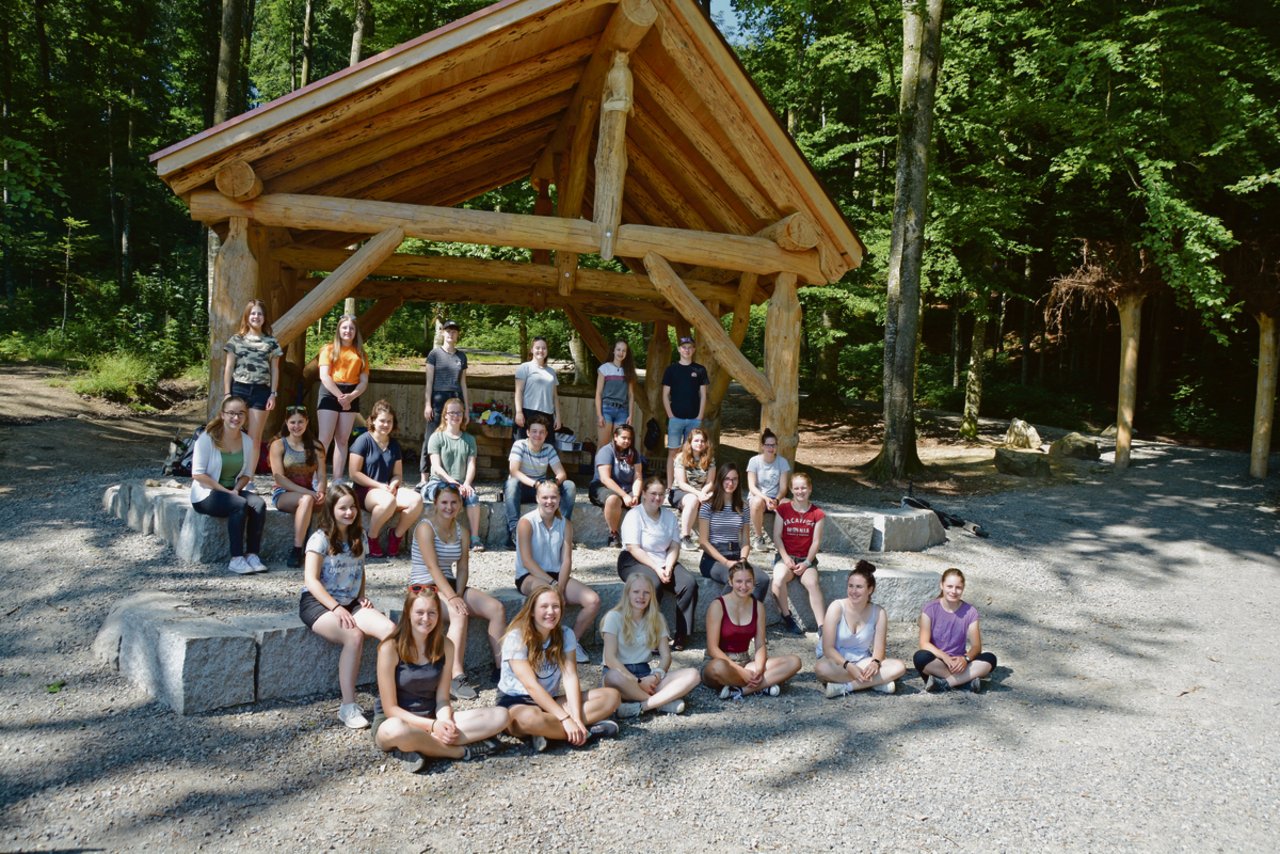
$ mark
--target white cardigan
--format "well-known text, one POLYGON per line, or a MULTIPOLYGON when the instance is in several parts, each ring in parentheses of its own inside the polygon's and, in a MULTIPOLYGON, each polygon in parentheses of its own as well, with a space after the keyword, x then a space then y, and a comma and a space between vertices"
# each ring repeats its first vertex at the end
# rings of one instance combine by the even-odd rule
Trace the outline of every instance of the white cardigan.
MULTIPOLYGON (((192 471, 193 475, 204 474, 216 481, 220 479, 222 464, 222 454, 214 445, 212 438, 208 432, 204 432, 196 440, 193 453, 192 471)), ((241 431, 244 458, 241 470, 237 476, 252 476, 248 468, 252 458, 253 441, 248 433, 241 431)), ((193 478, 191 486, 191 502, 195 504, 209 496, 213 491, 193 478)))

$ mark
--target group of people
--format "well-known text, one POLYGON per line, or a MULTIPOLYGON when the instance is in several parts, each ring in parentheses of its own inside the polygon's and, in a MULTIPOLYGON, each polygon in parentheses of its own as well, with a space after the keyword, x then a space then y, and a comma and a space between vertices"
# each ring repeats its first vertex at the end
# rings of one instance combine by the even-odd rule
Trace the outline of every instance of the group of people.
MULTIPOLYGON (((457 350, 458 324, 443 324, 443 344, 427 357, 421 482, 407 487, 395 413, 384 399, 370 407, 367 431, 346 447, 369 377, 369 364, 355 319, 347 314, 321 352, 315 435, 304 406, 287 406, 283 426, 268 452, 275 484, 270 501, 295 518, 290 566, 304 567, 298 615, 316 633, 339 646, 340 719, 351 728, 370 727, 354 696, 363 639, 378 639, 378 696, 372 727, 377 745, 418 768, 430 757, 467 759, 490 752, 500 731, 527 738, 538 751, 553 739, 576 745, 618 733, 615 720, 653 711, 680 714, 688 694, 703 682, 725 700, 760 694, 774 696, 803 666, 799 655, 768 655, 764 599, 771 591, 780 610, 782 631, 801 637, 806 632, 788 604, 790 584, 801 584, 819 625, 815 671, 830 699, 865 688, 892 694, 907 670, 902 660, 885 658, 886 614, 872 600, 875 567, 862 560, 848 576, 846 597, 825 605, 817 573, 825 514, 812 501, 813 483, 806 473, 793 473, 769 429, 743 475, 733 463, 716 464, 715 450, 701 423, 706 403, 707 370, 695 362, 693 339, 679 339, 680 358, 663 373, 663 402, 669 416, 667 478, 648 472, 631 424, 636 390, 634 361, 626 341, 616 342, 612 362, 601 366, 595 394, 600 441, 588 498, 603 511, 624 589, 620 602, 600 620, 604 671, 600 687, 583 689, 577 667, 592 660, 584 645, 602 606, 599 594, 573 576, 573 508, 577 492, 554 448, 553 431, 561 425, 556 373, 547 366, 547 341, 534 339, 531 360, 516 370, 515 440, 504 491, 516 587, 526 600, 509 625, 500 601, 468 583, 469 553, 479 551, 476 442, 467 432, 466 355, 457 350), (364 559, 400 555, 409 537, 409 581, 399 623, 393 623, 365 597, 364 559), (465 668, 469 620, 486 620, 497 706, 454 713, 450 702, 478 697, 465 668), (672 652, 687 649, 694 631, 699 585, 681 562, 682 550, 701 550, 699 573, 725 587, 706 612, 704 668, 672 668, 672 652), (659 609, 666 592, 675 596, 675 627, 671 632, 659 609), (776 549, 771 573, 750 563, 750 555, 776 549), (566 603, 579 608, 573 627, 562 624, 566 603), (763 530, 767 512, 775 513, 771 533, 763 530), (333 478, 325 467, 333 443, 333 478)), ((233 573, 259 572, 265 501, 250 488, 268 412, 277 404, 281 349, 269 330, 261 301, 247 304, 238 332, 228 341, 222 405, 194 445, 192 496, 195 512, 227 518, 233 573)), ((915 666, 931 692, 967 685, 975 691, 996 662, 982 647, 977 610, 963 600, 964 576, 953 568, 942 576, 939 597, 923 607, 915 666)))

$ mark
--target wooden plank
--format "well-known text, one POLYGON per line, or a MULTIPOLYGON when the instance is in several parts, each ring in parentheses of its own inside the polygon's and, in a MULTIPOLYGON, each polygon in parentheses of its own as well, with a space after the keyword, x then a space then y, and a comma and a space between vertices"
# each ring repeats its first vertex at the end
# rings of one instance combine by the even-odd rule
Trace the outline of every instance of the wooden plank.
POLYGON ((726 370, 763 403, 771 402, 775 396, 768 379, 752 365, 733 343, 719 322, 687 288, 664 258, 655 252, 650 252, 643 259, 652 281, 683 317, 697 329, 702 343, 726 370))
POLYGON ((208 182, 224 164, 237 156, 254 163, 261 155, 293 145, 322 129, 350 118, 420 84, 414 71, 436 72, 428 65, 452 53, 475 55, 476 46, 497 65, 521 56, 520 41, 530 41, 559 7, 570 15, 587 11, 610 0, 518 0, 497 4, 331 76, 151 156, 159 175, 180 195, 208 182))
POLYGON ((633 110, 632 78, 628 66, 629 60, 627 52, 617 51, 614 56, 613 64, 607 76, 600 104, 600 126, 595 162, 594 219, 599 229, 601 240, 599 256, 606 261, 613 258, 615 237, 621 221, 622 202, 627 170, 626 138, 627 132, 627 117, 633 110))
POLYGON ((799 370, 802 327, 802 310, 797 296, 796 279, 793 275, 783 274, 776 279, 773 294, 769 302, 765 333, 765 360, 771 385, 775 395, 773 401, 763 402, 761 414, 761 431, 767 426, 777 434, 779 451, 794 467, 796 449, 798 445, 799 370))
POLYGON ((321 286, 313 290, 302 299, 283 317, 274 324, 274 331, 278 341, 282 344, 288 343, 310 324, 322 316, 339 300, 344 298, 374 269, 393 253, 406 236, 401 228, 393 226, 374 236, 326 279, 321 286))
MULTIPOLYGON (((188 200, 194 220, 213 222, 232 216, 247 216, 265 225, 317 230, 340 229, 347 232, 374 233, 393 227, 402 229, 406 236, 434 240, 561 250, 581 253, 594 251, 598 246, 597 229, 593 222, 454 208, 290 194, 267 194, 247 202, 236 202, 211 191, 195 191, 188 200)), ((807 281, 820 281, 815 252, 789 253, 770 241, 754 237, 686 231, 638 225, 620 226, 616 254, 626 257, 644 257, 653 251, 680 262, 762 273, 793 271, 807 281)))

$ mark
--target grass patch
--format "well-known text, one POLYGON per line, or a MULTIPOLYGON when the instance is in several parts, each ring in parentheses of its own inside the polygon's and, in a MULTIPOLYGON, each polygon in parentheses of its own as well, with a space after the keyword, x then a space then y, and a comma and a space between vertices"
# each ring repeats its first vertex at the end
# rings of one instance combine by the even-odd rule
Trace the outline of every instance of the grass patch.
POLYGON ((127 405, 139 411, 154 411, 153 401, 160 377, 158 370, 143 357, 131 353, 118 352, 95 357, 91 362, 88 370, 72 379, 69 384, 71 390, 80 395, 102 398, 127 405))
POLYGON ((0 337, 0 360, 16 362, 28 362, 60 364, 79 360, 73 347, 64 342, 56 331, 50 330, 34 333, 16 330, 0 337))

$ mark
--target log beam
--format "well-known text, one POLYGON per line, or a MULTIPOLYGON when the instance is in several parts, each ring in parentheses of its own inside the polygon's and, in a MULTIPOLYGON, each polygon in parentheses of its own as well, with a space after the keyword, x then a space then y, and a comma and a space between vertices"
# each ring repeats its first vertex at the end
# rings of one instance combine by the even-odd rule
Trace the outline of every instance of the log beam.
MULTIPOLYGON (((740 280, 737 299, 733 307, 733 318, 729 332, 730 341, 737 348, 741 348, 749 327, 750 309, 757 291, 758 276, 751 273, 743 273, 740 280)), ((710 381, 704 413, 704 424, 710 423, 709 434, 714 429, 716 436, 712 438, 718 445, 719 420, 723 401, 731 379, 727 371, 719 371, 710 381)))
POLYGON ((785 456, 794 468, 798 437, 799 396, 798 398, 802 310, 797 296, 796 277, 784 274, 778 277, 769 303, 765 333, 765 361, 775 398, 761 407, 761 431, 767 426, 778 435, 778 453, 785 456))
MULTIPOLYGON (((195 191, 188 200, 193 219, 211 223, 233 216, 249 217, 261 224, 308 230, 334 230, 373 234, 393 227, 402 229, 406 237, 584 253, 596 252, 599 247, 598 227, 591 222, 456 208, 290 194, 266 194, 248 202, 235 202, 213 191, 195 191)), ((631 224, 620 226, 614 252, 621 257, 643 257, 652 252, 677 262, 759 273, 793 272, 806 282, 823 282, 816 252, 788 252, 771 241, 756 237, 693 231, 631 224)))
POLYGON ((262 181, 250 164, 243 160, 237 159, 222 167, 215 176, 215 185, 220 193, 236 201, 247 201, 262 194, 264 186, 262 181))
POLYGON ((274 324, 275 335, 282 345, 289 343, 309 325, 328 311, 332 306, 352 292, 358 284, 391 255, 404 239, 404 231, 394 226, 377 234, 326 278, 321 286, 313 290, 274 324))
POLYGON ((626 139, 627 116, 633 112, 633 85, 628 53, 618 51, 614 56, 601 98, 599 135, 595 161, 595 188, 593 208, 594 218, 600 234, 600 258, 610 261, 613 257, 615 239, 621 222, 622 200, 627 168, 626 139))
MULTIPOLYGON (((535 177, 530 181, 535 192, 534 209, 534 216, 550 217, 554 210, 553 202, 550 197, 549 188, 550 181, 545 178, 535 177)), ((551 261, 550 251, 543 249, 537 249, 532 251, 532 260, 535 265, 550 265, 551 261)))
POLYGON ((644 255, 644 262, 652 281, 679 313, 697 329, 702 341, 720 365, 764 404, 773 402, 775 394, 770 382, 741 352, 732 342, 717 318, 710 313, 688 289, 663 257, 655 252, 644 255))
POLYGON ((602 364, 612 361, 611 348, 595 325, 589 317, 576 308, 567 306, 564 310, 566 315, 586 346, 597 360, 602 364))

